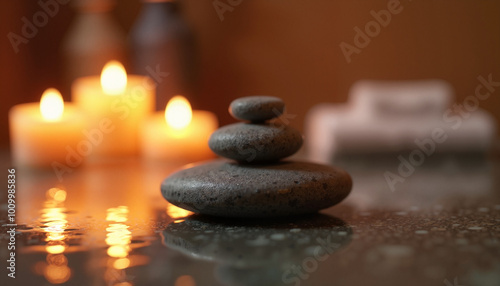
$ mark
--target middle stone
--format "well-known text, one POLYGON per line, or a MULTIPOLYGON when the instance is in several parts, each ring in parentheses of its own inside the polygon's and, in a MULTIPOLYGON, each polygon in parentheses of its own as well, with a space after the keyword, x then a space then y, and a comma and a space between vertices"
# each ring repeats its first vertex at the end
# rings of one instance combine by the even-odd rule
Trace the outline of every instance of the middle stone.
POLYGON ((257 124, 253 123, 237 123, 222 127, 213 133, 208 142, 210 149, 218 155, 244 163, 259 163, 276 161, 294 154, 299 150, 302 145, 302 138, 301 133, 291 127, 282 124, 270 123, 257 124))

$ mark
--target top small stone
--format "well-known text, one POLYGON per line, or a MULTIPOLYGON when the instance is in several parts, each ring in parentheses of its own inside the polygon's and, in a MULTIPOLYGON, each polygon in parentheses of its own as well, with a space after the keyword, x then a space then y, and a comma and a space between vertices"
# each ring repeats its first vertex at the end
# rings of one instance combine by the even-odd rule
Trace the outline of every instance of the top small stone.
POLYGON ((285 104, 280 98, 271 96, 250 96, 246 97, 239 98, 231 102, 229 108, 229 112, 235 119, 244 120, 248 120, 252 122, 261 122, 275 118, 280 116, 284 112, 285 104))

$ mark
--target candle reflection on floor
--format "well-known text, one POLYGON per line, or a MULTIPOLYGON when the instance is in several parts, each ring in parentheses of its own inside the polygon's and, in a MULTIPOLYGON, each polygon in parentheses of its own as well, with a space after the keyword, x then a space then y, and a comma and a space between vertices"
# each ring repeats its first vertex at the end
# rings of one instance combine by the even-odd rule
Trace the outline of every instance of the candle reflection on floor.
POLYGON ((129 211, 127 206, 121 206, 116 208, 109 208, 107 211, 107 216, 106 221, 112 222, 106 229, 107 232, 106 243, 109 247, 107 253, 110 257, 119 258, 123 258, 127 256, 129 252, 130 248, 131 237, 131 233, 128 225, 124 224, 128 219, 128 215, 129 211))
POLYGON ((46 262, 39 262, 35 267, 35 271, 41 273, 47 281, 53 284, 60 284, 69 280, 71 276, 71 270, 68 265, 68 260, 64 254, 64 252, 68 246, 66 242, 68 238, 66 230, 68 227, 68 223, 66 211, 64 204, 66 197, 66 191, 58 188, 51 188, 46 193, 47 199, 44 203, 40 220, 43 229, 46 234, 46 240, 45 250, 47 253, 46 262))
POLYGON ((130 246, 132 235, 131 231, 129 229, 129 225, 125 224, 128 220, 129 210, 127 206, 120 206, 115 208, 109 208, 107 211, 106 221, 110 222, 106 230, 107 231, 105 242, 109 246, 107 250, 108 260, 106 271, 104 275, 104 278, 108 285, 133 285, 130 281, 130 279, 124 270, 130 266, 130 260, 128 256, 130 251, 130 246))
POLYGON ((182 275, 177 278, 174 285, 177 286, 195 286, 196 284, 196 283, 192 276, 188 275, 182 275))
POLYGON ((168 203, 166 210, 167 215, 171 218, 174 219, 179 219, 184 218, 192 214, 193 214, 193 212, 180 208, 172 204, 168 203))

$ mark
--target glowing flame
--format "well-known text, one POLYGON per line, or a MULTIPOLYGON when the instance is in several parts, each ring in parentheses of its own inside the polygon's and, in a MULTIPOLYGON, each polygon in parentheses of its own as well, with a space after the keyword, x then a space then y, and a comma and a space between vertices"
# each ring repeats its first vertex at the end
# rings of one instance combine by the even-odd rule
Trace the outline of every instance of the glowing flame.
POLYGON ((101 75, 101 84, 103 91, 107 94, 112 95, 116 95, 121 94, 125 91, 127 84, 127 76, 126 71, 124 67, 120 62, 116 61, 109 61, 103 68, 101 75))
POLYGON ((64 109, 64 104, 63 99, 59 91, 53 88, 48 88, 50 89, 46 89, 42 95, 40 103, 40 111, 42 116, 44 120, 49 121, 55 121, 59 120, 62 116, 64 109))
POLYGON ((175 129, 182 129, 188 126, 192 119, 192 111, 191 106, 188 100, 184 96, 177 95, 172 98, 168 103, 166 107, 165 114, 165 118, 168 125, 175 129))

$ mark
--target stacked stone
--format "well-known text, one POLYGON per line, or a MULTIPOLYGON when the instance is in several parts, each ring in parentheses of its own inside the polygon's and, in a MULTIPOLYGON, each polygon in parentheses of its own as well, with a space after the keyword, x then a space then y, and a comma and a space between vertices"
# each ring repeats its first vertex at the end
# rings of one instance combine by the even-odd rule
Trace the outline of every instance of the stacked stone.
POLYGON ((235 160, 241 163, 267 163, 279 160, 292 155, 298 151, 303 143, 302 136, 299 132, 291 127, 278 122, 270 123, 268 121, 278 117, 283 114, 285 107, 284 101, 276 97, 266 96, 251 96, 234 100, 230 105, 229 110, 230 114, 236 119, 250 121, 250 123, 238 123, 225 126, 214 132, 209 140, 209 147, 217 154, 224 157, 235 160))
POLYGON ((237 99, 230 104, 229 111, 234 118, 249 121, 225 126, 214 132, 209 140, 209 146, 216 154, 235 161, 217 160, 203 163, 177 172, 165 179, 161 186, 162 194, 170 203, 201 214, 230 217, 271 217, 312 213, 339 203, 350 193, 352 182, 350 176, 343 170, 328 166, 304 162, 279 161, 284 158, 292 155, 299 150, 303 142, 301 134, 290 126, 276 122, 268 122, 283 114, 286 105, 280 98, 267 96, 251 96, 237 99))

